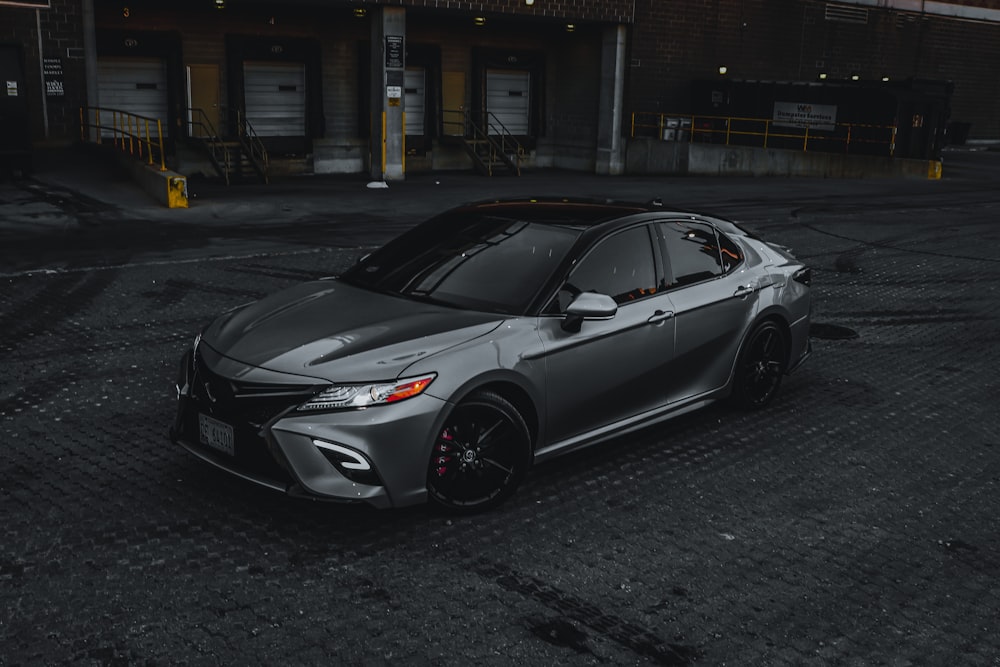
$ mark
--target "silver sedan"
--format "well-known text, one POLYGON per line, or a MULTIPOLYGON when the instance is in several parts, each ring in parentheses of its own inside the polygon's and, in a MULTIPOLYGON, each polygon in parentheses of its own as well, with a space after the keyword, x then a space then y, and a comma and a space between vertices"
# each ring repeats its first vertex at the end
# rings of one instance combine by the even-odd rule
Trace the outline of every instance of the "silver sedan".
POLYGON ((728 397, 743 408, 761 408, 772 400, 782 379, 809 355, 810 271, 785 249, 757 238, 730 221, 650 205, 535 199, 479 203, 452 210, 419 225, 365 258, 339 277, 304 283, 225 313, 204 329, 182 360, 177 388, 179 402, 171 438, 208 463, 271 489, 312 498, 396 507, 427 501, 457 512, 478 511, 500 503, 514 492, 533 463, 588 446, 728 397))

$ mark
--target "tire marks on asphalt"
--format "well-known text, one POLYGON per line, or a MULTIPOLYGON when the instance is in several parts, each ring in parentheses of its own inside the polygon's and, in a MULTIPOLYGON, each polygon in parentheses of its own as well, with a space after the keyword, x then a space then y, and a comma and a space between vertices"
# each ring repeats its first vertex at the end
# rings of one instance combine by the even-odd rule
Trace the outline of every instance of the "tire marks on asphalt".
POLYGON ((474 571, 485 579, 492 581, 503 589, 532 599, 557 612, 561 616, 549 625, 529 624, 529 628, 537 637, 541 631, 546 642, 554 639, 569 640, 579 652, 584 643, 579 631, 570 632, 566 627, 573 628, 569 621, 574 621, 605 637, 627 648, 637 655, 659 664, 677 667, 689 665, 699 658, 699 653, 696 648, 665 642, 649 629, 606 612, 596 605, 558 589, 536 578, 521 574, 504 565, 483 559, 473 565, 474 571), (553 627, 556 634, 552 636, 553 627))

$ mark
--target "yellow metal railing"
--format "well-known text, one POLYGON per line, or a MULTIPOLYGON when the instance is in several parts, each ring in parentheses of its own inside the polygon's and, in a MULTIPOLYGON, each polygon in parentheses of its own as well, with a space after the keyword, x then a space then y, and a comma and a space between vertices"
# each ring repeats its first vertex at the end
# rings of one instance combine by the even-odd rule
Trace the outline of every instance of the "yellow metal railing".
POLYGON ((101 144, 108 138, 115 147, 141 160, 146 160, 151 166, 158 162, 160 171, 166 171, 163 130, 161 120, 147 117, 116 109, 95 107, 80 107, 80 129, 82 141, 88 141, 92 134, 96 143, 101 144))
POLYGON ((871 147, 878 153, 894 156, 897 131, 897 126, 850 123, 837 123, 832 126, 805 126, 797 127, 774 123, 773 119, 724 116, 646 112, 633 112, 631 118, 631 137, 654 136, 658 139, 689 142, 699 142, 767 148, 785 148, 805 151, 816 150, 831 152, 832 147, 849 154, 853 147, 871 147))

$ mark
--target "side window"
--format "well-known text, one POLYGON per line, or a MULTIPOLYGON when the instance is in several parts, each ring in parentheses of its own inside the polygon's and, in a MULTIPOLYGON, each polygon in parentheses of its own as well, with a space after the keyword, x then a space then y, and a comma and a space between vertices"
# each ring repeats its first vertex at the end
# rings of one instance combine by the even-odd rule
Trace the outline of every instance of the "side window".
POLYGON ((742 255, 738 246, 731 240, 720 234, 710 225, 702 223, 686 221, 662 223, 661 228, 664 236, 669 266, 669 274, 672 275, 671 286, 681 286, 691 284, 716 277, 725 274, 742 261, 742 255))
POLYGON ((597 292, 611 296, 620 305, 656 293, 656 274, 650 235, 646 225, 616 233, 598 243, 580 262, 572 271, 557 295, 558 312, 563 312, 575 296, 583 292, 597 292))
POLYGON ((717 237, 719 244, 723 270, 726 274, 742 262, 744 258, 740 247, 732 240, 722 233, 717 231, 717 237))

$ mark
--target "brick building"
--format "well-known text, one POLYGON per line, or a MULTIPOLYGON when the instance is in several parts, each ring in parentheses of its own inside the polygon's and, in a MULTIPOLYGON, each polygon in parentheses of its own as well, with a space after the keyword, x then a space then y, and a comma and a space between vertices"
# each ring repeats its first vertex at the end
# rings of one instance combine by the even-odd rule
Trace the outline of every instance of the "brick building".
POLYGON ((469 167, 471 157, 457 139, 473 122, 489 133, 494 122, 518 141, 525 165, 617 173, 632 111, 685 113, 691 110, 693 81, 723 77, 744 80, 810 81, 935 79, 955 82, 951 118, 972 124, 972 139, 1000 139, 1000 78, 993 72, 1000 61, 1000 0, 937 2, 914 0, 858 0, 839 2, 808 0, 367 0, 133 0, 0 0, 0 53, 11 70, 18 68, 18 104, 27 103, 26 127, 17 129, 37 144, 70 142, 78 136, 78 107, 85 105, 118 108, 163 120, 169 138, 180 154, 187 137, 203 135, 208 124, 224 138, 248 120, 268 150, 290 169, 400 176, 404 171, 469 167))

